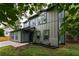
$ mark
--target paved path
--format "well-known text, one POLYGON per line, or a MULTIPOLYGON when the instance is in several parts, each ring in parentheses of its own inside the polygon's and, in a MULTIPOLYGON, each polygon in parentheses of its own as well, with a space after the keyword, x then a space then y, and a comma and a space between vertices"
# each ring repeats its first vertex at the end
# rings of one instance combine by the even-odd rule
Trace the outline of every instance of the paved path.
POLYGON ((18 43, 10 41, 2 41, 4 42, 0 42, 0 47, 2 47, 10 45, 14 47, 18 47, 30 44, 28 43, 18 43))

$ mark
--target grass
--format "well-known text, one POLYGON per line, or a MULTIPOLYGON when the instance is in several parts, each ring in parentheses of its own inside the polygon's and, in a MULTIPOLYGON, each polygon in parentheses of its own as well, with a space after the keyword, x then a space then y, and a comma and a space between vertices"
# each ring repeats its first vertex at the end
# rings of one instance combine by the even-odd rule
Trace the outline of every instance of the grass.
POLYGON ((9 40, 11 38, 7 36, 4 37, 0 37, 0 42, 9 40))
POLYGON ((62 46, 59 47, 61 48, 53 49, 47 48, 42 46, 34 45, 33 44, 23 47, 17 48, 11 47, 13 46, 8 46, 0 48, 0 55, 3 56, 79 56, 79 44, 71 44, 67 43, 66 45, 62 46))

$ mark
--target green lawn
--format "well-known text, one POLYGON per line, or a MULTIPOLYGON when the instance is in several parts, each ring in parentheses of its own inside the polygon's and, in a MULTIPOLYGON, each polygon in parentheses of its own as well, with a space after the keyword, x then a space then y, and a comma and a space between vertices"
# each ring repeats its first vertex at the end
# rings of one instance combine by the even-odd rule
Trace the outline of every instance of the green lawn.
POLYGON ((63 57, 63 55, 67 56, 71 55, 70 56, 74 55, 75 57, 75 55, 79 56, 79 44, 71 44, 67 43, 66 45, 62 46, 61 47, 56 49, 52 49, 40 46, 34 45, 31 44, 31 45, 23 47, 17 48, 11 47, 13 46, 8 46, 0 48, 0 55, 7 56, 53 56, 54 54, 54 56, 58 55, 58 56, 62 55, 63 57))

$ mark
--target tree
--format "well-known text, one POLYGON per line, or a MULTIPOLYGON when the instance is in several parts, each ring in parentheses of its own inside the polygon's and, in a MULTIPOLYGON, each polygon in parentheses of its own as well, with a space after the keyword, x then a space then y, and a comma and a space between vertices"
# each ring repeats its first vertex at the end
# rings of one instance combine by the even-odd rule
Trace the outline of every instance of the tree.
MULTIPOLYGON (((33 12, 36 12, 40 10, 46 6, 46 4, 40 3, 42 4, 38 3, 39 4, 35 3, 18 3, 20 4, 16 3, 18 4, 14 3, 7 3, 9 4, 5 3, 0 3, 0 24, 2 24, 6 27, 10 27, 14 29, 18 28, 19 24, 20 24, 19 20, 20 20, 22 16, 26 16, 27 17, 26 13, 27 13, 28 10, 30 15, 31 14, 32 16, 33 12)), ((3 34, 2 35, 3 31, 1 29, 0 31, 1 31, 0 34, 2 34, 1 37, 3 34)))
POLYGON ((6 26, 12 26, 10 27, 14 28, 16 21, 20 19, 22 15, 27 16, 26 14, 25 14, 28 10, 30 14, 33 14, 34 10, 36 13, 36 11, 41 9, 46 6, 46 4, 42 4, 38 3, 39 4, 33 3, 28 3, 30 4, 26 3, 18 3, 20 4, 16 3, 18 4, 12 3, 5 4, 7 3, 3 4, 0 4, 0 23, 1 23, 6 26))
POLYGON ((0 36, 4 36, 4 30, 2 29, 0 29, 0 36))
POLYGON ((79 4, 78 3, 74 4, 75 3, 68 3, 70 4, 66 3, 63 4, 59 3, 61 4, 57 3, 59 4, 49 4, 48 6, 53 8, 53 10, 57 9, 56 10, 58 9, 58 12, 62 12, 64 10, 67 15, 66 14, 63 20, 65 21, 61 24, 61 27, 60 32, 62 36, 66 31, 69 35, 70 33, 70 35, 74 40, 77 36, 79 39, 78 35, 79 37, 79 4))
POLYGON ((79 37, 79 4, 58 4, 58 8, 59 12, 60 12, 64 10, 67 14, 64 19, 64 21, 61 26, 61 30, 60 30, 62 35, 63 34, 65 33, 63 32, 69 32, 67 33, 71 35, 70 36, 74 39, 76 38, 77 40, 77 36, 79 39, 78 35, 79 37))
POLYGON ((67 16, 65 16, 64 21, 61 26, 61 31, 60 29, 61 34, 64 34, 65 31, 69 33, 69 35, 70 33, 72 37, 78 36, 79 35, 78 31, 79 33, 79 19, 78 21, 79 17, 78 14, 79 16, 79 4, 75 4, 69 3, 70 4, 66 3, 68 4, 64 3, 64 4, 59 3, 55 4, 57 3, 52 4, 38 3, 16 3, 18 4, 12 3, 13 4, 10 3, 6 4, 0 4, 0 23, 1 23, 6 26, 11 26, 13 29, 16 25, 15 24, 17 20, 22 19, 20 18, 24 15, 26 18, 27 16, 28 15, 26 14, 28 10, 30 15, 31 13, 31 16, 34 12, 38 12, 40 10, 45 8, 46 7, 50 8, 52 10, 58 10, 58 12, 60 12, 64 10, 67 14, 67 16))

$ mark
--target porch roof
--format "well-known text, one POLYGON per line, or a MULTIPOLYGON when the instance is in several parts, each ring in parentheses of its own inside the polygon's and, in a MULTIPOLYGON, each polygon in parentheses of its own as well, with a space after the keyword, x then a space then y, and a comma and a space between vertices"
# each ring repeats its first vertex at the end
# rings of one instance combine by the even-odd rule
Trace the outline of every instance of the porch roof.
POLYGON ((28 27, 26 28, 24 28, 12 31, 9 33, 20 31, 30 31, 35 30, 35 27, 32 28, 28 27))

